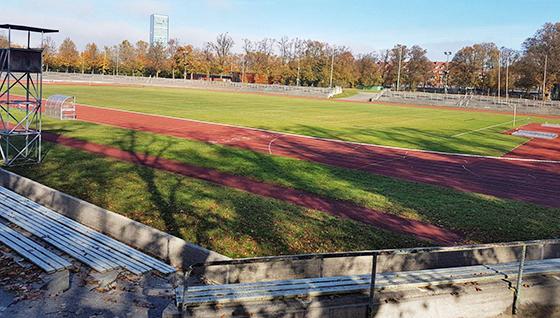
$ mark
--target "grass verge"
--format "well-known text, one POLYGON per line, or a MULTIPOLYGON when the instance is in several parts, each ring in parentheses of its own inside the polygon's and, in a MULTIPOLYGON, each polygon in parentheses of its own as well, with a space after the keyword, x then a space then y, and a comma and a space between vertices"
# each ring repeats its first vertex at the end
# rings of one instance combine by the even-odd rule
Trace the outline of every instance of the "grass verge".
POLYGON ((426 244, 408 237, 387 232, 353 221, 336 218, 322 212, 306 209, 275 200, 269 199, 173 174, 106 158, 62 146, 46 143, 49 152, 41 165, 23 168, 11 168, 12 171, 135 220, 231 257, 243 257, 284 254, 326 252, 384 248, 409 247, 426 244))

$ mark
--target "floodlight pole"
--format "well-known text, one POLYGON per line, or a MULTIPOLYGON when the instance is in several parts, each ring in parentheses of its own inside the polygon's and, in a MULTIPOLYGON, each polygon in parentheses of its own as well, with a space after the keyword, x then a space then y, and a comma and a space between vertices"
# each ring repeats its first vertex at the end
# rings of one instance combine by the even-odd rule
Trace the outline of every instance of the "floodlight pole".
POLYGON ((400 77, 401 73, 402 55, 403 53, 402 44, 399 49, 399 58, 398 69, 397 80, 397 84, 396 91, 399 91, 400 87, 400 77))
POLYGON ((298 52, 297 67, 297 71, 296 86, 300 86, 300 69, 301 71, 300 64, 301 57, 298 52))
POLYGON ((335 53, 333 49, 333 52, 331 60, 330 77, 329 88, 332 88, 333 82, 333 77, 334 65, 334 61, 335 53))
POLYGON ((445 80, 445 85, 444 90, 446 95, 448 92, 448 86, 449 68, 449 59, 452 53, 453 52, 447 51, 443 53, 446 55, 446 63, 445 80))
POLYGON ((116 74, 118 77, 119 73, 119 47, 117 44, 116 49, 116 74))
POLYGON ((498 71, 497 88, 497 92, 498 102, 501 96, 501 50, 499 50, 498 55, 498 71))
POLYGON ((508 53, 506 60, 506 85, 505 89, 506 103, 510 102, 509 101, 509 64, 510 54, 508 53))
POLYGON ((546 88, 546 83, 547 69, 548 55, 545 55, 544 71, 543 78, 543 101, 547 100, 546 99, 546 92, 545 94, 546 88))

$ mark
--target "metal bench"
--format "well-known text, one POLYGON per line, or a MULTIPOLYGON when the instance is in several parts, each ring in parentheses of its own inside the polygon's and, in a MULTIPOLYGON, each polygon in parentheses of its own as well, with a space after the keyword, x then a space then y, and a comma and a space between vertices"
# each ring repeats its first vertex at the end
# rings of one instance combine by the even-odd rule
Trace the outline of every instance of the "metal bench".
POLYGON ((14 230, 2 223, 0 223, 0 242, 4 244, 42 269, 48 273, 51 273, 69 268, 72 264, 63 258, 55 254, 44 247, 33 241, 24 235, 14 230))
MULTIPOLYGON (((200 305, 220 304, 240 302, 268 301, 276 299, 281 299, 303 297, 314 297, 355 293, 367 294, 370 290, 371 274, 362 275, 329 277, 306 279, 299 279, 237 284, 219 285, 191 286, 184 291, 183 305, 186 307, 200 305)), ((399 289, 487 281, 497 281, 515 278, 519 270, 519 262, 488 266, 482 265, 401 272, 384 273, 376 275, 375 286, 376 290, 399 289)), ((526 261, 524 271, 524 275, 560 273, 560 259, 549 259, 536 261, 526 261)))
POLYGON ((233 313, 253 314, 263 312, 270 314, 287 310, 304 313, 309 309, 315 315, 322 310, 334 310, 342 307, 358 311, 366 308, 370 314, 379 308, 378 300, 398 294, 410 294, 420 290, 459 290, 462 284, 472 286, 482 283, 493 288, 513 290, 513 295, 508 292, 499 297, 513 297, 512 310, 517 312, 524 276, 533 280, 560 274, 560 239, 542 240, 442 247, 424 247, 414 248, 260 257, 193 264, 185 273, 185 284, 176 290, 176 300, 178 308, 188 315, 195 317, 218 313, 226 315, 233 313), (214 285, 193 284, 193 274, 200 282, 218 282, 214 285), (332 277, 325 277, 322 273, 332 273, 332 277))
POLYGON ((123 268, 135 274, 141 274, 153 270, 166 274, 176 272, 175 268, 156 259, 138 251, 120 242, 93 230, 75 221, 53 211, 7 189, 0 187, 0 217, 22 228, 46 242, 100 272, 123 268))

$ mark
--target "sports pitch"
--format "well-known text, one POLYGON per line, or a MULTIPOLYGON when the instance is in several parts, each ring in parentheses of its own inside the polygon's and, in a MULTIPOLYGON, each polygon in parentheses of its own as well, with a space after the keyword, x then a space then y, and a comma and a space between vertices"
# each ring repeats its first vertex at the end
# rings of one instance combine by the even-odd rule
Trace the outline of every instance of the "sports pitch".
MULTIPOLYGON (((503 131, 513 128, 512 115, 489 113, 388 105, 349 103, 340 101, 297 98, 170 88, 95 86, 45 85, 44 90, 45 97, 54 93, 76 96, 79 103, 126 110, 244 126, 305 135, 382 145, 416 149, 494 156, 501 156, 523 143, 527 139, 503 134, 503 131)), ((560 122, 560 120, 547 120, 520 115, 515 123, 519 126, 532 122, 560 122)))
MULTIPOLYGON (((201 180, 52 143, 45 143, 46 154, 44 163, 29 170, 12 170, 42 183, 231 257, 322 252, 429 245, 433 243, 332 215, 322 210, 317 210, 201 180)), ((460 233, 466 242, 492 242, 553 237, 560 233, 559 209, 388 177, 361 171, 257 152, 232 146, 213 144, 154 133, 78 121, 61 121, 45 118, 44 129, 68 137, 137 154, 140 163, 145 153, 160 158, 287 188, 408 219, 422 222, 460 233)), ((512 125, 510 115, 412 107, 405 107, 246 94, 178 89, 98 86, 44 85, 45 96, 56 93, 76 96, 79 103, 121 109, 325 137, 413 148, 500 156, 527 140, 503 134, 512 125)), ((526 124, 528 117, 519 116, 519 125, 526 124)), ((531 117, 531 122, 550 121, 531 117)))

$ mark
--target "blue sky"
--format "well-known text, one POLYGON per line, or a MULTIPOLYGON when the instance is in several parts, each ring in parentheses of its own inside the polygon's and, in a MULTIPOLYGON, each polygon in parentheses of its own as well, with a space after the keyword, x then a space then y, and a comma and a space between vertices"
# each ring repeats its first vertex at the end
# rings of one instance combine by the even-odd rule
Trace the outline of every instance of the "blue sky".
POLYGON ((214 38, 218 33, 227 32, 236 40, 239 50, 242 39, 246 38, 254 40, 266 37, 278 38, 284 36, 316 39, 350 47, 353 51, 362 53, 390 48, 397 43, 409 45, 418 44, 428 49, 429 57, 435 60, 444 60, 443 51, 455 51, 463 46, 482 41, 493 41, 499 45, 519 49, 522 42, 545 23, 559 21, 560 0, 391 0, 387 1, 319 0, 170 0, 166 1, 148 0, 99 0, 95 1, 65 0, 22 0, 3 3, 2 23, 27 24, 61 29, 59 34, 52 36, 58 44, 66 37, 71 37, 81 49, 90 40, 102 45, 112 45, 124 39, 135 40, 147 40, 149 35, 149 16, 152 12, 170 15, 170 35, 181 42, 199 45, 214 38))

